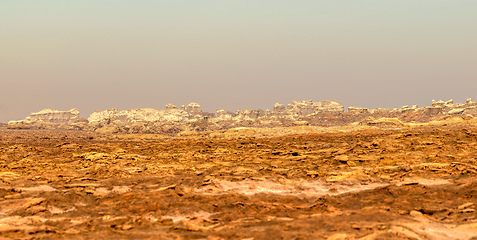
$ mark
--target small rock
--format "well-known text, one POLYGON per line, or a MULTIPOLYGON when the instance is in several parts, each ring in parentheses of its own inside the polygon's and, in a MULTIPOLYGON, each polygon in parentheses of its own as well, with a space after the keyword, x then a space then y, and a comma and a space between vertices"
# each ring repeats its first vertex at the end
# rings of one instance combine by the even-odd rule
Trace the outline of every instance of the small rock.
POLYGON ((342 163, 347 163, 348 159, 349 159, 347 155, 339 155, 334 158, 334 159, 342 163))
POLYGON ((470 203, 466 203, 459 206, 458 207, 459 210, 465 209, 469 207, 474 205, 474 203, 472 202, 468 202, 470 203))
POLYGON ((53 214, 61 214, 65 212, 64 210, 54 206, 49 206, 48 209, 49 212, 53 214))
POLYGON ((113 186, 112 190, 110 191, 121 194, 131 191, 131 188, 128 186, 113 186))
POLYGON ((82 231, 72 228, 68 229, 63 232, 66 234, 80 234, 81 232, 82 231))
POLYGON ((346 234, 342 233, 336 233, 338 234, 334 234, 327 238, 327 240, 350 240, 355 238, 353 237, 352 237, 346 234))
POLYGON ((27 192, 51 192, 56 191, 58 190, 48 185, 41 185, 39 186, 32 187, 26 188, 19 188, 19 190, 27 192))
POLYGON ((41 212, 45 212, 47 210, 44 206, 36 205, 38 206, 33 206, 25 210, 25 213, 29 215, 33 215, 37 214, 41 212))
POLYGON ((356 162, 352 161, 348 161, 347 163, 349 167, 353 167, 357 166, 356 162))
POLYGON ((200 231, 207 230, 211 229, 217 225, 208 225, 206 221, 204 219, 200 218, 193 218, 195 219, 186 220, 182 220, 174 224, 174 228, 178 229, 182 229, 190 231, 200 231))
POLYGON ((412 211, 408 214, 413 217, 423 217, 423 214, 421 212, 413 210, 414 211, 412 211))
POLYGON ((132 229, 134 226, 130 224, 126 224, 124 225, 123 225, 121 229, 125 231, 132 229))
POLYGON ((150 191, 153 192, 159 192, 164 191, 170 189, 175 189, 176 187, 175 183, 174 185, 171 185, 157 189, 150 191))

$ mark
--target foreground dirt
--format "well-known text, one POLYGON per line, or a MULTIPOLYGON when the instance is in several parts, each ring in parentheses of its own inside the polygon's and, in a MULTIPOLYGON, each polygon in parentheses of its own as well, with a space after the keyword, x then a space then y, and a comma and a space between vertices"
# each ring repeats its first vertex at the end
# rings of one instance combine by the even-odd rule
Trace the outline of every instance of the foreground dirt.
POLYGON ((425 127, 391 130, 372 129, 342 133, 314 133, 273 137, 261 137, 239 132, 232 138, 174 138, 157 135, 105 135, 76 131, 29 131, 0 129, 0 239, 444 239, 477 239, 477 184, 476 180, 477 126, 455 126, 425 127))

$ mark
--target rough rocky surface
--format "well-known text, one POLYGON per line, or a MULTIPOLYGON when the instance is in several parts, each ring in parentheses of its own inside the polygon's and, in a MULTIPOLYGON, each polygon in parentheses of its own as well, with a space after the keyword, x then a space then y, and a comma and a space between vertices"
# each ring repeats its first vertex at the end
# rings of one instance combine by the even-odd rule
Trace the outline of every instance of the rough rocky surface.
POLYGON ((458 117, 425 123, 405 123, 396 118, 373 120, 369 119, 344 127, 303 126, 268 128, 239 128, 216 131, 183 131, 175 137, 157 134, 104 134, 96 131, 0 129, 0 239, 330 239, 477 239, 477 233, 477 178, 477 120, 458 117))

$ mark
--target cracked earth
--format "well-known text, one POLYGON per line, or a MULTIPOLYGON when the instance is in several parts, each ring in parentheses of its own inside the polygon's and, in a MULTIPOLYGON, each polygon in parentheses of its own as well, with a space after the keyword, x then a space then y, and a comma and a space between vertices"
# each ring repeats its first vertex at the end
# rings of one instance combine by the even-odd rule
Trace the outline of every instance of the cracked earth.
POLYGON ((355 131, 316 131, 312 128, 287 128, 282 135, 277 129, 259 130, 268 133, 260 135, 248 129, 207 133, 200 135, 173 137, 149 134, 109 135, 78 131, 10 130, 0 128, 0 239, 264 239, 477 239, 477 181, 477 126, 443 125, 396 129, 362 129, 355 131))

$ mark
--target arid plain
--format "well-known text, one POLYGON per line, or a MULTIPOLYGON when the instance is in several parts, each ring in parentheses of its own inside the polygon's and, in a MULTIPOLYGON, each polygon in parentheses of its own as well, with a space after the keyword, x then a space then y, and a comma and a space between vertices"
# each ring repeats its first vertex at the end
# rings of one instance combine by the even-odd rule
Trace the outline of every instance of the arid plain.
POLYGON ((23 130, 0 128, 0 239, 223 239, 477 239, 476 184, 477 125, 474 120, 448 121, 389 129, 374 127, 346 128, 324 128, 309 126, 281 128, 245 128, 194 133, 183 136, 172 136, 153 134, 101 134, 87 131, 69 130, 23 130))

